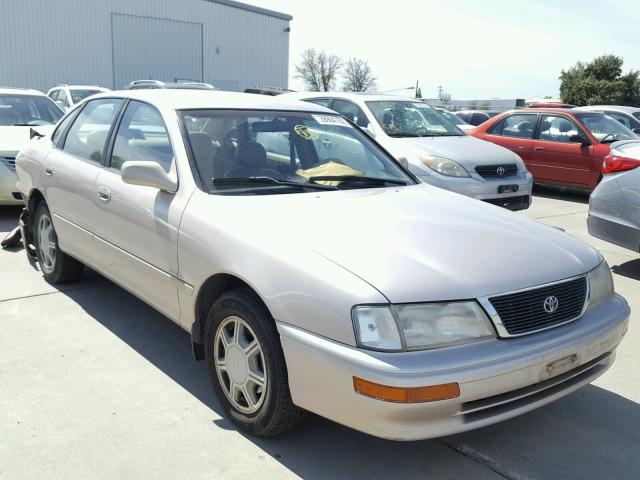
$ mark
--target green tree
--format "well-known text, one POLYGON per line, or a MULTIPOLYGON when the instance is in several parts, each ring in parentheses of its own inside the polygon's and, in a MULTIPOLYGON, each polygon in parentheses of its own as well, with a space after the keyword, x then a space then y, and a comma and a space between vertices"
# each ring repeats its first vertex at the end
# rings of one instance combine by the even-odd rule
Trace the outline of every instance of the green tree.
POLYGON ((631 70, 626 74, 622 75, 623 58, 613 55, 603 55, 588 63, 579 62, 568 70, 561 72, 560 96, 564 102, 579 105, 610 104, 640 106, 640 83, 639 72, 631 70))

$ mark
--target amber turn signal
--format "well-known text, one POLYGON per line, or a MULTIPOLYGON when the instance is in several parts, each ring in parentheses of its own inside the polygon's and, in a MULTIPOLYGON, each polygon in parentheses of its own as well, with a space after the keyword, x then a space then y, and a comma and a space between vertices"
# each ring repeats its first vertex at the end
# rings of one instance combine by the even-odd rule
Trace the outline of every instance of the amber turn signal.
POLYGON ((388 386, 375 383, 357 377, 353 377, 354 390, 358 393, 369 397, 385 401, 399 403, 416 403, 429 402, 450 399, 459 397, 460 393, 459 385, 456 383, 452 383, 422 387, 414 387, 408 388, 388 386))

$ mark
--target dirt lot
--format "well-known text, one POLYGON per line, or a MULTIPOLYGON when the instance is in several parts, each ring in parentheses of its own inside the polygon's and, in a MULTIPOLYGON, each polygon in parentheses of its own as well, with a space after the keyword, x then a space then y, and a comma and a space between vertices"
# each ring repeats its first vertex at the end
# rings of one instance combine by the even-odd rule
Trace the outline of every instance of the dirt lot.
MULTIPOLYGON (((627 298, 633 310, 629 333, 618 351, 616 365, 595 383, 555 403, 524 416, 488 428, 443 439, 409 443, 396 443, 373 438, 317 417, 311 417, 304 426, 280 438, 265 440, 243 436, 222 418, 203 364, 192 360, 188 334, 132 296, 95 273, 86 274, 82 282, 59 289, 48 285, 27 261, 24 251, 0 251, 0 479, 190 478, 286 478, 329 479, 345 478, 514 479, 640 479, 640 300, 640 255, 590 237, 586 229, 587 199, 583 196, 543 190, 537 192, 532 207, 521 214, 560 228, 600 249, 614 270, 617 291, 627 298)), ((18 210, 0 207, 0 233, 14 227, 18 210)))

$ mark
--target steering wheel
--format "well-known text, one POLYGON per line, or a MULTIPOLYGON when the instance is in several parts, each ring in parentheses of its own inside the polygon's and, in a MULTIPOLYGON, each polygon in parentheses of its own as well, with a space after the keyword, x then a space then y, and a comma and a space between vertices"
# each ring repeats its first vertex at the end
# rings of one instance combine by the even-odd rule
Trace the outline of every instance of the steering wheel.
POLYGON ((615 134, 613 133, 607 133, 601 140, 600 138, 600 143, 604 142, 608 137, 612 137, 615 141, 615 134))

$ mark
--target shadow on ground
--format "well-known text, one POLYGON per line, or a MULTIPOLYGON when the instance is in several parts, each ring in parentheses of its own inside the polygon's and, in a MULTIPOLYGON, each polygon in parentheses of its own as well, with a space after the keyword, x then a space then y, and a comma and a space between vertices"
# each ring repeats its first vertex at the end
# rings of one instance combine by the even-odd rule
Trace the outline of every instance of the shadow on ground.
POLYGON ((18 226, 18 221, 19 217, 22 207, 6 207, 0 206, 0 232, 7 232, 18 226))
MULTIPOLYGON (((365 435, 313 415, 301 427, 282 436, 270 439, 247 438, 300 477, 307 479, 365 478, 501 478, 549 479, 553 478, 640 479, 640 405, 601 388, 589 386, 562 400, 521 417, 476 431, 436 440, 405 443, 390 442, 365 435), (484 465, 486 474, 478 477, 478 464, 484 465)), ((98 286, 63 292, 81 306, 88 314, 219 415, 223 415, 222 410, 215 399, 204 363, 194 361, 191 354, 189 335, 173 323, 118 287, 90 271, 83 280, 98 286)), ((215 420, 212 428, 234 429, 230 421, 215 420)))
POLYGON ((612 266, 612 271, 617 274, 635 280, 640 280, 640 258, 631 260, 618 265, 612 266))
POLYGON ((533 192, 533 197, 540 197, 568 201, 576 203, 589 204, 589 193, 575 190, 570 190, 559 187, 551 187, 536 185, 534 185, 533 192))

